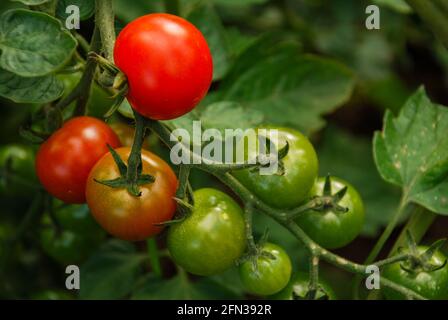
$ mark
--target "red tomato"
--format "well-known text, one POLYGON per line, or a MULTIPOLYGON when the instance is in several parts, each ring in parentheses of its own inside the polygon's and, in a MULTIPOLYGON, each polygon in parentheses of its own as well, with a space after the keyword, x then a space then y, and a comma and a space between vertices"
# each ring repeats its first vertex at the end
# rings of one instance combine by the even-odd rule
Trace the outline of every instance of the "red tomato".
POLYGON ((128 78, 129 90, 127 97, 132 107, 138 112, 146 117, 158 120, 164 120, 176 118, 190 111, 200 102, 207 92, 212 80, 213 66, 210 50, 205 39, 202 34, 194 25, 182 18, 173 15, 157 13, 143 16, 129 23, 120 33, 115 44, 114 53, 115 63, 128 78))
MULTIPOLYGON (((106 186, 95 181, 116 179, 120 176, 118 168, 110 152, 101 158, 91 171, 87 183, 86 194, 87 202, 92 214, 100 225, 109 233, 121 239, 133 241, 142 240, 158 233, 163 229, 155 224, 169 220, 173 217, 176 207, 174 199, 178 183, 175 173, 167 163, 149 151, 142 150, 142 173, 153 175, 155 182, 140 186, 141 197, 132 196, 125 188, 114 188, 106 186)), ((126 163, 132 148, 123 147, 115 150, 126 163)))
POLYGON ((90 171, 95 164, 104 154, 108 152, 107 144, 114 148, 120 146, 119 138, 107 124, 95 118, 83 116, 69 120, 46 141, 41 145, 36 158, 36 170, 40 181, 47 191, 55 197, 67 203, 85 203, 85 191, 87 179, 90 171))

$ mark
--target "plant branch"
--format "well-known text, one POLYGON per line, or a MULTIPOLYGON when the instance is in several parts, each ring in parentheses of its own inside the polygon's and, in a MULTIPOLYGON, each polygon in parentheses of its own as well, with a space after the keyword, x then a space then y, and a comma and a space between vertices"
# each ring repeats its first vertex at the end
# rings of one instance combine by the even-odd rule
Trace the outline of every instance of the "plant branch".
POLYGON ((151 238, 147 240, 147 248, 150 262, 151 268, 154 273, 158 278, 162 278, 162 271, 160 261, 160 254, 158 249, 156 240, 153 238, 151 238))
POLYGON ((253 254, 257 251, 257 247, 253 236, 252 223, 253 211, 253 207, 250 203, 245 206, 244 215, 245 227, 245 231, 247 242, 247 246, 248 246, 247 250, 249 254, 253 254))
MULTIPOLYGON (((316 243, 298 226, 292 218, 294 215, 285 211, 272 208, 258 198, 245 187, 232 175, 229 172, 221 170, 219 166, 217 167, 212 164, 207 164, 203 163, 196 167, 213 175, 229 188, 240 198, 247 208, 250 206, 259 210, 272 218, 288 230, 301 242, 305 245, 312 257, 316 258, 315 262, 318 264, 319 258, 340 268, 353 273, 364 275, 366 274, 367 265, 357 264, 330 252, 316 243)), ((151 120, 147 122, 152 131, 170 148, 179 142, 171 141, 169 129, 159 122, 151 120)), ((403 286, 397 284, 381 276, 380 280, 382 285, 414 299, 426 299, 417 293, 403 286)), ((400 256, 376 262, 381 266, 403 260, 408 256, 400 256)), ((402 212, 405 206, 405 201, 402 201, 400 207, 402 212)), ((246 214, 245 221, 250 223, 250 217, 247 216, 247 209, 246 214)), ((185 152, 191 152, 189 148, 185 148, 185 152)), ((319 271, 315 265, 313 272, 319 271)), ((246 228, 247 231, 252 228, 246 228)), ((399 217, 394 220, 398 221, 399 217)), ((251 241, 249 235, 249 243, 251 241)))
POLYGON ((135 111, 134 110, 134 116, 136 120, 136 124, 135 133, 133 144, 131 150, 128 161, 127 176, 127 180, 130 184, 131 192, 134 196, 140 194, 139 189, 138 180, 141 173, 142 160, 141 157, 141 152, 145 136, 146 127, 145 124, 146 119, 135 111))
MULTIPOLYGON (((55 106, 61 110, 62 110, 70 105, 74 101, 78 99, 77 105, 74 114, 79 115, 85 114, 87 104, 90 94, 91 85, 94 77, 97 64, 96 60, 92 59, 88 59, 84 72, 80 80, 77 85, 72 92, 68 94, 65 98, 60 100, 55 106)), ((90 46, 90 50, 94 52, 98 52, 101 46, 100 41, 99 29, 95 27, 90 46)))
POLYGON ((178 176, 179 184, 178 188, 176 192, 176 198, 180 199, 184 199, 187 195, 187 190, 189 178, 189 176, 191 168, 189 165, 185 165, 181 164, 179 167, 179 172, 178 176))
POLYGON ((74 32, 74 35, 77 40, 80 47, 84 52, 86 55, 90 50, 90 46, 86 39, 80 34, 78 32, 74 32))
POLYGON ((375 260, 378 255, 384 246, 384 245, 389 238, 393 231, 397 225, 403 214, 407 205, 407 201, 405 196, 403 195, 400 201, 398 208, 390 221, 383 232, 372 250, 369 255, 366 259, 365 263, 368 264, 375 260))
POLYGON ((318 290, 319 264, 319 256, 315 255, 311 255, 309 265, 309 281, 307 298, 312 299, 310 300, 315 300, 317 295, 318 290))
POLYGON ((418 206, 412 214, 410 218, 406 224, 403 228, 394 245, 389 254, 395 254, 399 247, 405 246, 406 242, 406 234, 409 230, 417 243, 421 240, 428 229, 430 227, 437 216, 435 213, 429 211, 422 207, 418 206))
MULTIPOLYGON (((394 230, 402 216, 405 210, 407 203, 406 196, 403 194, 401 198, 397 209, 383 232, 373 248, 364 262, 367 265, 371 264, 377 257, 394 230)), ((353 281, 353 295, 357 300, 359 297, 359 287, 361 280, 361 276, 356 276, 353 281)))
POLYGON ((116 37, 115 33, 114 16, 113 5, 112 0, 96 0, 95 5, 95 25, 99 28, 101 36, 102 46, 102 51, 104 52, 106 59, 113 63, 113 51, 116 37))

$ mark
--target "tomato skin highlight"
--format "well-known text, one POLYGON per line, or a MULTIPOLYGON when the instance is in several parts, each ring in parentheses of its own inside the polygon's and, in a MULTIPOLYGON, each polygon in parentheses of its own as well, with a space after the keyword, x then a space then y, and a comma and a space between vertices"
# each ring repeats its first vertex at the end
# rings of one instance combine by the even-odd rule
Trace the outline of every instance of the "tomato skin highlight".
POLYGON ((72 119, 66 122, 60 129, 55 132, 41 145, 36 158, 36 171, 40 181, 47 191, 55 197, 67 203, 78 204, 85 203, 85 191, 88 174, 97 161, 108 151, 107 144, 114 148, 119 147, 120 143, 119 139, 110 127, 102 121, 95 118, 84 116, 80 116, 72 119))
POLYGON ((192 213, 183 221, 173 225, 169 228, 167 241, 167 245, 174 262, 192 274, 206 276, 220 273, 234 266, 236 261, 244 252, 246 245, 245 230, 243 212, 239 205, 228 195, 218 190, 210 188, 204 188, 194 191, 194 197, 195 201, 192 213))
MULTIPOLYGON (((318 160, 314 148, 306 136, 295 130, 287 128, 273 127, 268 127, 265 128, 270 130, 274 129, 278 130, 278 138, 268 132, 268 137, 275 145, 278 150, 284 147, 287 140, 289 144, 289 152, 282 160, 285 171, 284 175, 260 175, 258 170, 252 171, 249 169, 239 170, 232 173, 242 184, 256 195, 261 200, 272 207, 282 209, 298 207, 306 198, 316 179, 318 174, 318 160)), ((249 158, 253 158, 256 154, 256 150, 248 150, 249 158)))
MULTIPOLYGON (((146 185, 140 186, 141 196, 137 197, 131 196, 125 188, 112 188, 101 184, 93 180, 106 180, 115 179, 120 176, 117 166, 112 156, 109 152, 99 160, 91 171, 87 181, 86 196, 87 202, 92 214, 96 220, 107 232, 116 237, 124 240, 135 241, 143 240, 161 232, 163 227, 154 225, 172 219, 176 208, 174 198, 178 184, 176 176, 167 163, 149 151, 142 150, 142 161, 143 169, 142 174, 149 174, 156 178, 154 182, 146 185)), ((132 148, 123 147, 115 150, 126 164, 132 148)))
POLYGON ((251 260, 246 261, 239 266, 239 272, 241 280, 244 286, 250 293, 262 296, 272 295, 283 289, 288 283, 290 279, 292 270, 292 265, 288 255, 283 248, 271 243, 265 243, 261 249, 273 255, 276 259, 271 259, 260 255, 257 259, 258 273, 254 270, 253 265, 251 260))
MULTIPOLYGON (((384 277, 418 293, 427 299, 436 300, 444 300, 448 299, 448 265, 445 265, 442 269, 431 272, 419 272, 414 275, 402 269, 399 262, 385 266, 382 274, 384 277)), ((389 288, 382 288, 382 292, 388 300, 404 300, 407 298, 399 293, 389 288)), ((440 265, 448 258, 439 251, 432 256, 431 263, 436 265, 440 265)), ((428 246, 418 246, 418 250, 420 254, 427 250, 428 246)))
POLYGON ((203 35, 193 24, 180 17, 163 13, 155 13, 140 17, 128 24, 120 33, 115 44, 114 53, 115 63, 127 77, 129 85, 128 100, 132 107, 142 115, 152 119, 165 120, 176 118, 192 110, 202 99, 206 94, 212 81, 213 67, 211 52, 203 35))
MULTIPOLYGON (((318 212, 310 210, 302 213, 296 220, 299 226, 316 242, 325 248, 332 249, 343 247, 355 239, 361 231, 364 223, 365 213, 363 202, 361 197, 355 188, 347 182, 339 178, 331 176, 332 192, 334 194, 345 186, 349 187, 343 198, 340 200, 339 205, 349 209, 344 213, 334 212, 331 210, 327 212, 318 212)), ((317 196, 322 196, 325 180, 325 178, 319 177, 316 182, 310 193, 310 197, 317 196)))

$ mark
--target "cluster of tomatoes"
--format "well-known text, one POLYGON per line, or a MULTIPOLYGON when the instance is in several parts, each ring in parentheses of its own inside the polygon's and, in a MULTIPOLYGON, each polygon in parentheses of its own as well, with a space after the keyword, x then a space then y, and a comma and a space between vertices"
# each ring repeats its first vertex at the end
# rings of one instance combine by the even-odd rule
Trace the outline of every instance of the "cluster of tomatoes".
MULTIPOLYGON (((124 188, 113 188, 99 182, 119 179, 121 174, 112 154, 108 152, 108 146, 114 148, 119 157, 126 162, 131 152, 130 147, 122 147, 118 137, 111 127, 98 119, 87 117, 77 117, 68 121, 46 141, 40 147, 36 161, 37 174, 42 184, 49 193, 66 203, 86 203, 96 221, 109 233, 121 239, 136 241, 145 239, 162 231, 161 223, 171 220, 176 208, 174 198, 178 183, 175 174, 168 164, 148 150, 142 150, 142 174, 152 175, 154 181, 140 187, 140 197, 134 197, 124 188)), ((153 119, 173 119, 191 110, 205 95, 211 83, 213 67, 210 51, 201 33, 192 25, 179 17, 163 14, 152 14, 138 19, 128 25, 120 34, 116 42, 114 54, 115 62, 127 78, 129 90, 127 97, 133 108, 143 116, 153 119)), ((168 248, 174 261, 190 273, 203 276, 217 274, 231 267, 243 256, 246 249, 246 228, 242 209, 231 197, 216 189, 201 189, 194 192, 194 206, 187 218, 169 228, 167 239, 168 248)), ((318 160, 313 147, 306 137, 292 129, 276 128, 280 134, 274 143, 280 148, 288 142, 290 151, 282 160, 285 173, 281 176, 260 176, 256 171, 242 170, 234 172, 235 177, 265 203, 276 208, 294 208, 313 196, 322 196, 324 181, 317 178, 318 160)), ((342 214, 329 210, 324 213, 311 211, 299 217, 297 221, 320 245, 333 248, 344 246, 356 237, 362 226, 364 214, 362 202, 358 193, 350 185, 334 177, 331 182, 334 193, 348 185, 348 190, 339 203, 348 210, 342 214)), ((291 260, 283 249, 273 243, 265 243, 260 246, 255 270, 251 258, 240 264, 241 277, 248 291, 260 295, 269 295, 277 293, 287 285, 291 276, 291 260)))
MULTIPOLYGON (((51 195, 68 204, 87 204, 72 210, 61 211, 58 216, 66 238, 87 247, 101 238, 92 223, 78 223, 90 212, 101 227, 113 236, 126 240, 137 241, 156 235, 163 229, 160 225, 172 219, 176 209, 174 198, 178 184, 175 173, 165 161, 144 148, 141 153, 142 162, 141 173, 155 177, 153 182, 140 186, 141 196, 133 196, 124 188, 113 188, 99 182, 119 179, 122 173, 108 147, 112 148, 126 164, 131 152, 129 142, 121 141, 112 127, 95 118, 83 116, 70 119, 40 146, 36 159, 36 170, 40 182, 51 195), (75 234, 85 234, 81 238, 75 234)), ((129 88, 127 97, 132 107, 142 116, 157 120, 174 119, 192 110, 206 94, 212 80, 213 65, 209 48, 202 34, 193 25, 179 17, 165 14, 152 14, 136 19, 124 28, 117 39, 114 53, 115 63, 126 76, 129 88)), ((167 246, 174 262, 192 274, 207 276, 219 273, 230 268, 240 261, 239 270, 243 284, 250 293, 264 296, 276 294, 277 298, 290 299, 294 296, 306 296, 308 279, 306 275, 291 276, 292 264, 288 254, 278 245, 266 242, 259 244, 255 256, 241 260, 247 248, 246 227, 243 210, 234 199, 219 190, 207 188, 194 191, 194 204, 188 216, 183 220, 170 226, 167 233, 167 246)), ((289 210, 302 205, 311 199, 323 199, 321 207, 304 212, 294 220, 319 245, 331 249, 345 246, 359 235, 364 221, 364 208, 360 195, 352 185, 336 177, 318 178, 318 158, 312 145, 306 137, 299 132, 286 128, 276 128, 279 134, 274 142, 279 150, 288 143, 289 151, 282 161, 284 174, 264 176, 253 170, 245 169, 232 172, 236 179, 262 201, 273 208, 289 210)), ((50 245, 55 234, 50 230, 42 235, 43 245, 50 245)), ((405 285, 413 288, 404 275, 394 277, 398 282, 402 278, 405 285)), ((325 293, 331 298, 335 295, 322 283, 325 293)), ((54 253, 55 257, 62 261, 68 258, 54 253)))

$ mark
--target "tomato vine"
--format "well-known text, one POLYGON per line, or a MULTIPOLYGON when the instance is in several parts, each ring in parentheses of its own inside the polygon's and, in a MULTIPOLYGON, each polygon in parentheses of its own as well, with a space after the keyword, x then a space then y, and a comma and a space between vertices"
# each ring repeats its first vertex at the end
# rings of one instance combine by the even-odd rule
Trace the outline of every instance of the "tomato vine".
MULTIPOLYGON (((122 239, 141 240, 160 232, 163 226, 182 223, 194 209, 195 201, 190 181, 192 170, 200 170, 213 176, 229 189, 243 204, 244 234, 247 248, 239 263, 257 265, 257 259, 264 258, 271 259, 272 254, 263 249, 267 244, 263 238, 257 244, 253 229, 253 216, 260 213, 270 217, 292 234, 307 250, 309 255, 308 290, 306 298, 317 299, 320 293, 320 265, 325 262, 356 275, 353 286, 354 296, 359 299, 359 285, 369 266, 384 268, 399 263, 430 270, 431 253, 440 247, 439 243, 424 249, 417 248, 414 240, 408 240, 411 234, 419 241, 433 222, 435 215, 432 211, 437 212, 445 209, 442 205, 434 204, 413 189, 417 176, 408 184, 394 170, 400 170, 401 162, 395 162, 399 155, 407 155, 406 150, 400 149, 405 143, 401 141, 389 141, 387 135, 404 136, 391 113, 386 113, 383 131, 376 134, 374 140, 375 156, 383 160, 376 159, 380 173, 385 180, 401 187, 403 191, 398 207, 364 263, 356 263, 330 251, 304 231, 296 219, 313 210, 321 212, 331 208, 343 215, 348 209, 337 204, 347 193, 348 185, 332 194, 330 176, 323 184, 323 195, 315 194, 294 208, 280 208, 268 203, 262 196, 258 195, 232 173, 237 170, 260 168, 262 163, 224 164, 204 159, 187 145, 180 145, 186 157, 193 160, 191 164, 179 164, 177 177, 170 180, 170 201, 177 203, 177 213, 172 219, 174 204, 164 212, 164 218, 154 226, 154 221, 147 221, 154 229, 149 233, 129 234, 127 229, 116 232, 122 239), (386 259, 376 260, 399 223, 410 210, 411 216, 386 259), (398 250, 407 243, 411 249, 406 251, 398 250)), ((72 91, 53 104, 44 105, 41 110, 44 114, 45 127, 57 130, 66 120, 63 115, 74 101, 76 106, 68 118, 86 116, 92 86, 98 83, 116 100, 104 118, 111 116, 122 104, 130 90, 126 75, 114 63, 114 50, 116 42, 115 17, 112 0, 95 0, 95 25, 90 43, 78 33, 66 35, 68 40, 72 36, 81 50, 85 53, 86 59, 76 50, 71 56, 76 63, 63 71, 72 73, 82 71, 82 76, 72 91)), ((118 177, 114 176, 108 180, 100 178, 108 175, 97 168, 91 170, 90 189, 96 192, 90 199, 97 198, 99 186, 110 188, 110 193, 124 188, 134 200, 145 196, 141 190, 155 181, 155 173, 144 171, 145 158, 144 143, 148 132, 152 132, 169 150, 179 143, 171 139, 172 127, 161 121, 155 120, 141 114, 132 107, 132 116, 135 123, 135 132, 132 147, 115 151, 118 141, 108 148, 111 154, 102 157, 104 153, 97 155, 97 162, 106 161, 117 166, 118 177), (127 159, 120 158, 129 154, 127 159)), ((436 10, 435 3, 444 10, 448 9, 443 1, 405 0, 424 20, 448 48, 448 19, 436 10)), ((11 243, 11 247, 20 239, 44 207, 53 207, 52 201, 48 201, 49 195, 39 190, 11 243)), ((427 299, 423 295, 394 279, 381 276, 379 280, 381 285, 409 299, 427 299)), ((158 279, 163 277, 160 259, 167 254, 159 252, 155 239, 149 239, 145 244, 151 268, 158 279)), ((209 63, 204 69, 204 80, 195 100, 200 100, 211 82, 211 68, 209 63)), ((424 106, 438 107, 428 101, 422 89, 413 96, 424 106)), ((179 15, 179 1, 164 1, 167 11, 179 15)), ((106 229, 110 226, 102 210, 92 210, 106 229)), ((290 146, 288 142, 279 152, 279 164, 288 154, 290 146)), ((48 132, 40 134, 30 129, 27 134, 41 139, 48 137, 48 132)), ((260 290, 255 287, 252 293, 266 295, 280 291, 260 290)), ((48 7, 44 9, 54 16, 55 7, 48 7)), ((157 119, 171 119, 176 117, 171 114, 157 119)), ((195 106, 190 105, 180 113, 184 114, 195 106)), ((184 270, 179 270, 179 277, 186 277, 184 270)), ((56 221, 52 221, 57 234, 59 229, 56 221)), ((317 62, 308 56, 306 62, 313 63, 317 62)), ((425 174, 427 169, 422 166, 418 169, 425 174)), ((232 87, 229 83, 223 82, 223 87, 232 87)), ((49 210, 50 219, 56 220, 49 210)), ((207 274, 207 270, 202 273, 198 270, 197 274, 207 274)), ((42 167, 52 159, 46 159, 42 167)), ((286 55, 279 55, 279 61, 286 55)), ((210 62, 207 55, 204 60, 210 62)))

